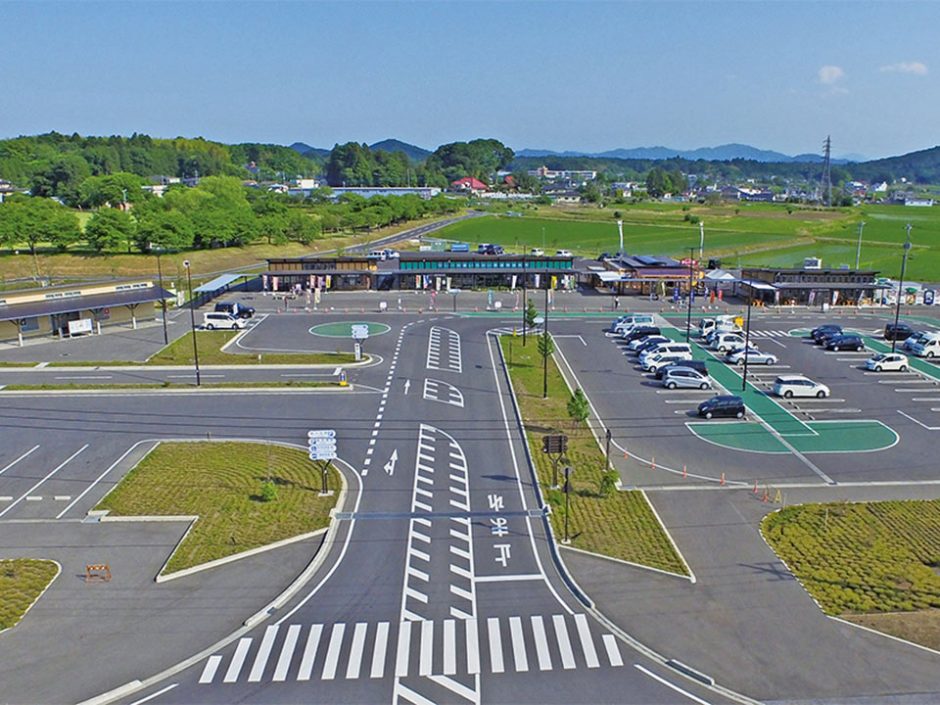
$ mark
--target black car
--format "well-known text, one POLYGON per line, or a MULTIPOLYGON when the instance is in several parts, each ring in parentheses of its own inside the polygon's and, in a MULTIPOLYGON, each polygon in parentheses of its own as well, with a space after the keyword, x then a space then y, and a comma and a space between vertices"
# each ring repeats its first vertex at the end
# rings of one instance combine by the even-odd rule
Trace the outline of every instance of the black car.
POLYGON ((638 356, 647 350, 664 343, 670 342, 668 338, 660 335, 657 335, 649 337, 651 339, 641 345, 634 351, 638 356))
POLYGON ((824 338, 842 334, 843 330, 841 326, 833 324, 825 324, 812 329, 810 335, 817 344, 821 344, 824 338))
POLYGON ((853 349, 857 351, 861 351, 865 349, 865 344, 860 336, 851 334, 847 335, 839 335, 828 338, 825 342, 826 349, 834 351, 853 349))
POLYGON ((692 369, 704 375, 708 374, 707 367, 705 361, 699 360, 686 360, 668 364, 656 370, 655 375, 655 379, 662 379, 663 377, 669 369, 679 367, 692 369))
POLYGON ((653 326, 639 326, 631 331, 628 335, 623 338, 623 342, 627 344, 637 339, 653 335, 661 335, 661 331, 659 327, 653 326))
POLYGON ((215 312, 226 313, 238 318, 246 319, 254 317, 255 312, 253 307, 247 306, 238 302, 220 302, 215 305, 215 312))
POLYGON ((907 324, 903 323, 893 324, 895 323, 889 323, 885 326, 884 333, 884 340, 905 340, 913 335, 915 332, 913 328, 907 324))
POLYGON ((715 417, 734 417, 740 419, 744 417, 746 412, 744 402, 742 398, 738 396, 728 395, 717 395, 701 403, 697 409, 698 415, 708 419, 715 417))

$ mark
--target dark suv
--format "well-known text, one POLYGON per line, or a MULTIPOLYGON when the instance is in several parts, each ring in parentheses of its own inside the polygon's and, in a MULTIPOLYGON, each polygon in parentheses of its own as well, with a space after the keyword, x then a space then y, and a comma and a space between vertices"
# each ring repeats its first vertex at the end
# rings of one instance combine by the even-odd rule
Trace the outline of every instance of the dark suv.
POLYGON ((895 323, 889 323, 885 326, 884 333, 884 340, 905 340, 913 335, 915 332, 912 327, 904 323, 893 324, 895 323))
POLYGON ((740 396, 726 395, 717 395, 703 402, 698 406, 697 411, 698 415, 708 419, 715 417, 734 417, 740 419, 745 416, 745 405, 743 400, 740 396))
POLYGON ((824 324, 811 330, 810 335, 817 344, 823 343, 826 338, 842 334, 843 330, 841 326, 833 324, 824 324))
POLYGON ((253 307, 247 306, 238 302, 220 302, 215 305, 215 312, 226 313, 238 318, 246 319, 254 317, 255 312, 253 307))
POLYGON ((865 344, 861 337, 857 335, 847 334, 849 335, 839 335, 828 338, 825 342, 826 349, 834 351, 853 349, 857 351, 861 351, 865 349, 865 344))
POLYGON ((639 326, 633 330, 623 338, 623 342, 627 344, 635 340, 653 335, 661 335, 661 331, 659 327, 653 326, 639 326))
POLYGON ((670 363, 656 370, 655 375, 655 379, 662 379, 669 369, 680 367, 692 369, 704 375, 708 374, 707 367, 705 361, 699 360, 684 360, 686 361, 681 361, 670 363))

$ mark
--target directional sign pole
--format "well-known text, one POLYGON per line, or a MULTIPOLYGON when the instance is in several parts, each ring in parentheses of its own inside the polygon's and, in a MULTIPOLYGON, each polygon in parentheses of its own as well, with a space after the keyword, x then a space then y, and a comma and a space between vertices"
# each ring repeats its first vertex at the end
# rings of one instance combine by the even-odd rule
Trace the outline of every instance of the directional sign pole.
POLYGON ((331 460, 327 460, 322 469, 322 490, 321 495, 325 496, 329 494, 328 489, 327 478, 327 474, 332 462, 331 460))

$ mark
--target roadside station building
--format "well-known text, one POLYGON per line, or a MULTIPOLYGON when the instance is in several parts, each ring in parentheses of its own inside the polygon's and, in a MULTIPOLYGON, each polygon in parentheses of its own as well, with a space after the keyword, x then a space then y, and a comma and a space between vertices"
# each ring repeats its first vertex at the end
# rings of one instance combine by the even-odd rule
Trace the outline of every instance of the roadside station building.
POLYGON ((6 292, 0 292, 0 342, 22 345, 24 339, 45 336, 64 338, 81 335, 100 334, 103 326, 126 325, 136 330, 139 321, 152 320, 157 316, 157 302, 174 298, 172 294, 151 281, 120 281, 107 283, 93 283, 6 292))
POLYGON ((855 305, 875 303, 880 300, 882 291, 891 287, 877 283, 877 270, 779 268, 743 268, 738 286, 740 295, 770 305, 855 305))
MULTIPOLYGON (((690 275, 690 264, 688 260, 680 261, 664 256, 638 255, 621 254, 613 257, 605 258, 601 264, 590 268, 589 280, 593 286, 606 288, 618 295, 629 294, 671 296, 677 287, 682 295, 689 291, 690 275)), ((691 266, 692 287, 701 290, 704 273, 698 261, 692 261, 691 266)))
POLYGON ((340 256, 330 258, 312 257, 268 259, 269 271, 262 275, 262 288, 267 291, 289 291, 298 286, 302 289, 345 290, 363 289, 382 290, 441 290, 461 288, 521 288, 524 284, 531 288, 543 288, 547 285, 556 288, 573 287, 577 282, 577 273, 573 265, 573 257, 514 255, 486 255, 471 253, 434 252, 402 252, 399 257, 379 262, 376 258, 340 256))

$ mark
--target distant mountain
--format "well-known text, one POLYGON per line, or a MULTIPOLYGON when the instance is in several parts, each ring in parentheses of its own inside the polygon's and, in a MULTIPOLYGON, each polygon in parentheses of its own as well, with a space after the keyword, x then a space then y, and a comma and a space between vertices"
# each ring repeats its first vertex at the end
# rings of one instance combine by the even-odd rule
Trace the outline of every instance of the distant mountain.
POLYGON ((853 178, 875 181, 890 181, 894 179, 903 177, 910 181, 920 183, 937 183, 940 179, 940 145, 935 147, 898 156, 852 164, 850 170, 853 178))
POLYGON ((307 156, 313 156, 322 157, 330 155, 330 150, 320 148, 316 148, 302 142, 296 142, 290 145, 290 148, 302 155, 307 156))
MULTIPOLYGON (((621 148, 598 153, 567 151, 561 152, 542 149, 523 149, 516 152, 516 157, 574 157, 655 160, 678 158, 694 161, 698 160, 713 161, 726 161, 740 159, 771 163, 811 162, 822 161, 821 154, 803 154, 792 157, 776 151, 759 149, 748 145, 733 143, 711 147, 707 147, 690 150, 680 150, 662 146, 631 148, 621 148)), ((846 159, 833 159, 833 163, 845 163, 846 159)))
POLYGON ((392 138, 369 145, 369 148, 373 151, 379 150, 389 152, 403 152, 413 161, 417 162, 424 161, 432 152, 417 146, 392 138))

